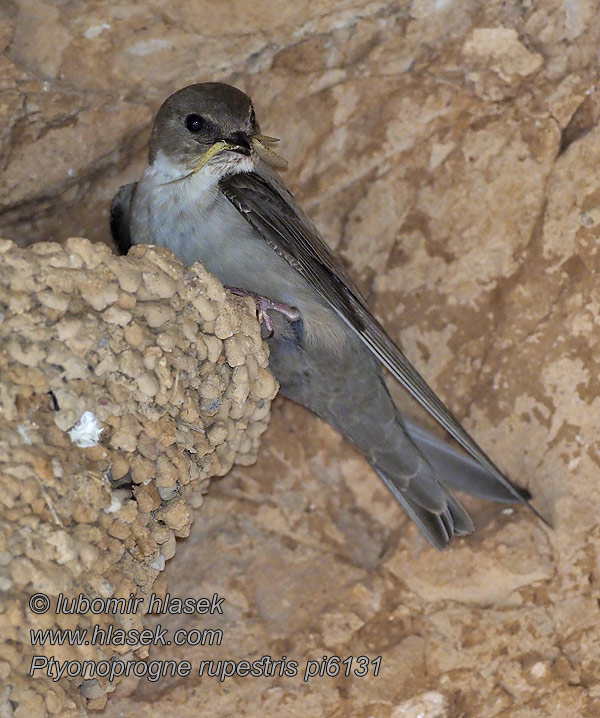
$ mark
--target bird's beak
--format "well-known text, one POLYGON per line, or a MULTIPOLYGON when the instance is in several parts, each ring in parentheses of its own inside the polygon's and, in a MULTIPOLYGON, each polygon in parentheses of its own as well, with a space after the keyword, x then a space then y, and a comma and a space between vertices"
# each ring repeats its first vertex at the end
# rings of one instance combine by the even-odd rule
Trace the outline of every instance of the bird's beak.
POLYGON ((251 150, 250 139, 244 132, 235 132, 222 140, 228 145, 227 150, 234 151, 246 156, 250 156, 251 150))

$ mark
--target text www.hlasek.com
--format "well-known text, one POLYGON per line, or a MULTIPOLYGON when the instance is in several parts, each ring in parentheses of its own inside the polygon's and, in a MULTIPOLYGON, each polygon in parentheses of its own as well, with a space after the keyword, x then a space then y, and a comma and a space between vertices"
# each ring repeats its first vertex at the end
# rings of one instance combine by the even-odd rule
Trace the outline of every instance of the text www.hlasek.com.
POLYGON ((30 630, 31 645, 69 645, 73 646, 92 645, 135 646, 177 645, 204 646, 220 645, 224 634, 218 629, 179 629, 174 632, 172 639, 167 639, 168 629, 164 628, 159 624, 155 628, 142 630, 132 629, 126 630, 110 625, 104 629, 95 624, 91 632, 86 629, 44 629, 30 630))

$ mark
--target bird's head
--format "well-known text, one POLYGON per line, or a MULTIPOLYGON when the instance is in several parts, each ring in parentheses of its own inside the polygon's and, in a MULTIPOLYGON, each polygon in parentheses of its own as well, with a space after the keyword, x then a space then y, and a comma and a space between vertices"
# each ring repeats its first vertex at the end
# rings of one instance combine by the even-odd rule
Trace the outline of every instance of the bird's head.
POLYGON ((202 83, 185 87, 169 97, 160 108, 153 127, 149 157, 151 165, 161 152, 173 163, 181 164, 192 173, 200 171, 205 166, 219 174, 227 172, 247 171, 255 166, 259 158, 275 166, 285 166, 285 161, 265 146, 278 140, 261 135, 251 99, 239 89, 223 83, 202 83))

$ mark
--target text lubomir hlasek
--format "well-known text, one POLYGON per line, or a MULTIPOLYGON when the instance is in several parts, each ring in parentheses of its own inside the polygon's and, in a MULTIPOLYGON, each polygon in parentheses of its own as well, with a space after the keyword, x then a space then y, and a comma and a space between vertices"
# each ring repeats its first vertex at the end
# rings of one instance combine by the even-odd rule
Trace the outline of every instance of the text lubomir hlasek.
MULTIPOLYGON (((133 614, 138 612, 146 599, 130 593, 129 598, 107 598, 97 597, 90 599, 81 593, 76 597, 69 598, 60 593, 57 599, 55 614, 74 614, 83 615, 89 613, 96 615, 101 614, 133 614)), ((152 593, 149 598, 147 613, 152 614, 213 614, 217 613, 223 614, 222 605, 226 599, 215 592, 211 598, 206 597, 196 598, 191 597, 185 598, 172 597, 168 592, 163 599, 152 593)))

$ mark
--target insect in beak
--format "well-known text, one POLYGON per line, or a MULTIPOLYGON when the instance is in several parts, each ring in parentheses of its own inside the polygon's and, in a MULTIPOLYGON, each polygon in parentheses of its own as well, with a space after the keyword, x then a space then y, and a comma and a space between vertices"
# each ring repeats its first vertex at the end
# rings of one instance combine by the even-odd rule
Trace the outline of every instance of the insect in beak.
POLYGON ((227 142, 223 140, 221 140, 214 143, 205 153, 201 155, 198 162, 194 167, 191 174, 197 173, 199 171, 216 155, 225 150, 237 150, 238 146, 227 142))
POLYGON ((285 168, 289 165, 287 161, 271 149, 266 146, 267 145, 279 142, 278 138, 271 137, 264 135, 254 135, 251 139, 252 147, 258 156, 268 165, 278 168, 285 168))

